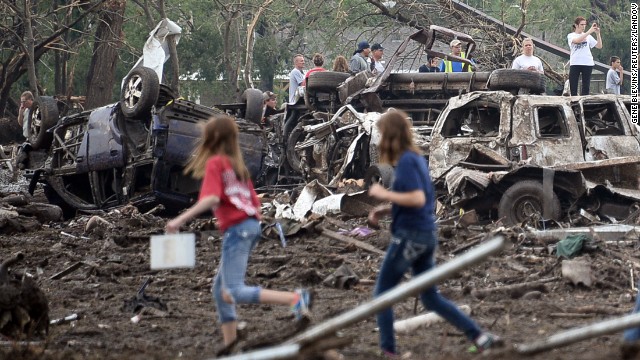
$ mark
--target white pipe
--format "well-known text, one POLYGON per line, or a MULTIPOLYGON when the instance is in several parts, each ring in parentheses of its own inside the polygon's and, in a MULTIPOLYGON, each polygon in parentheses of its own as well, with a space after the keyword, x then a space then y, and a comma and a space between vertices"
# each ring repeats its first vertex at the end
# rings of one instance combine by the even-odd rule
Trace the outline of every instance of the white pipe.
POLYGON ((518 353, 530 355, 547 350, 568 345, 583 340, 620 331, 629 328, 640 326, 640 313, 633 314, 600 322, 583 327, 573 329, 555 334, 543 340, 527 344, 517 345, 515 347, 518 353))

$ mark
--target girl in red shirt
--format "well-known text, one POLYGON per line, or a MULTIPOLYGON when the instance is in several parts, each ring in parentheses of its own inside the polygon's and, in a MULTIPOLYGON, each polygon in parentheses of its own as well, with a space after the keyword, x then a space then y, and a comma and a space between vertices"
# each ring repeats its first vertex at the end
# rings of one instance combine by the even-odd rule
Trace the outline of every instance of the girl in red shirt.
POLYGON ((236 303, 257 303, 291 305, 297 320, 307 315, 311 306, 311 296, 308 290, 297 290, 293 292, 286 292, 263 289, 257 286, 247 286, 244 281, 249 257, 261 235, 260 218, 260 203, 241 155, 238 139, 238 128, 233 118, 225 115, 215 115, 204 126, 202 139, 185 169, 185 173, 191 173, 196 178, 203 178, 199 199, 196 204, 166 224, 166 233, 176 233, 182 225, 194 217, 208 210, 212 210, 218 221, 220 229, 224 232, 220 265, 212 287, 225 347, 231 344, 237 339, 237 328, 236 303))

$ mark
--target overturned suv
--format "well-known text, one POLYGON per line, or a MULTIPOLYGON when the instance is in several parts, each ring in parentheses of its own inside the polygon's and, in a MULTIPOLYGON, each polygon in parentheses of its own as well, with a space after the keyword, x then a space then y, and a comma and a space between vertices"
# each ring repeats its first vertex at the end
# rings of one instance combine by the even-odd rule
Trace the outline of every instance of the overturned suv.
POLYGON ((628 217, 638 210, 640 202, 640 133, 630 114, 630 96, 594 95, 578 97, 519 95, 504 91, 471 92, 451 99, 434 124, 431 136, 429 160, 432 176, 441 189, 446 189, 447 202, 464 209, 472 209, 512 225, 530 221, 595 219, 596 215, 602 220, 619 221, 628 217))
MULTIPOLYGON (((225 111, 177 99, 172 90, 159 82, 156 72, 148 68, 140 67, 132 70, 125 79, 120 101, 110 105, 61 117, 58 115, 66 110, 66 104, 51 97, 41 97, 36 100, 30 118, 31 134, 18 159, 25 175, 31 179, 30 192, 34 190, 37 183, 43 183, 45 194, 52 203, 58 204, 70 211, 102 209, 130 202, 141 207, 163 204, 168 211, 176 211, 187 206, 195 200, 199 189, 199 182, 181 173, 201 135, 199 123, 213 115, 225 111)), ((244 158, 254 180, 259 184, 274 180, 274 174, 281 165, 277 152, 269 151, 270 143, 275 143, 258 124, 262 109, 262 96, 259 90, 250 89, 245 92, 244 103, 235 107, 235 114, 240 130, 240 142, 244 158)))

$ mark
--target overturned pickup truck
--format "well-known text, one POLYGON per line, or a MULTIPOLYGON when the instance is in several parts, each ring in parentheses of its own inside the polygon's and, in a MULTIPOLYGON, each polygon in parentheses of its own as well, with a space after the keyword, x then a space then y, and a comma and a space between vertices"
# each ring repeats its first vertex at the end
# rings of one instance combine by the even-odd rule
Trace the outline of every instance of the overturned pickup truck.
POLYGON ((637 210, 640 203, 639 177, 640 157, 640 135, 629 113, 630 98, 626 96, 600 95, 573 97, 518 95, 503 91, 471 92, 452 98, 437 120, 431 135, 429 160, 432 176, 441 189, 447 189, 447 201, 460 208, 473 209, 491 218, 498 218, 509 224, 519 224, 527 221, 556 220, 585 211, 613 221, 624 219, 637 210))

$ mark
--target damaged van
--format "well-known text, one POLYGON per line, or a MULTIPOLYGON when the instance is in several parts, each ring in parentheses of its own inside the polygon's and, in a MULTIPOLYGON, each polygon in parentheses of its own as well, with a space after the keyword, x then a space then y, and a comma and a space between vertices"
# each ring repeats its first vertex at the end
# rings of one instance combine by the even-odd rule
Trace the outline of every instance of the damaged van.
POLYGON ((446 202, 463 209, 473 209, 482 214, 511 225, 531 220, 559 220, 567 216, 584 211, 615 221, 624 219, 637 210, 640 203, 639 177, 640 155, 640 137, 628 110, 629 96, 595 95, 576 97, 517 95, 504 91, 471 92, 451 99, 436 121, 431 136, 429 160, 432 176, 441 189, 446 189, 446 202))

